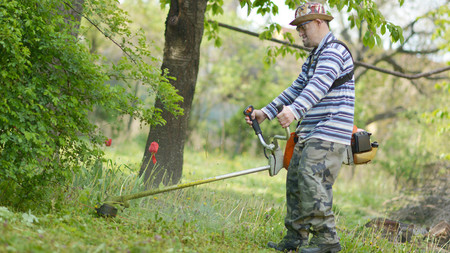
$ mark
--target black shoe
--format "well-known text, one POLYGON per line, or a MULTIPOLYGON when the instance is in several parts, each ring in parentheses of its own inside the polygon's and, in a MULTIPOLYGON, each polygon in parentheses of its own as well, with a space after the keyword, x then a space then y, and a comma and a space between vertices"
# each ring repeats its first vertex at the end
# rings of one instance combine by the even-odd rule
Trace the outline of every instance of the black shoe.
POLYGON ((314 245, 313 247, 305 248, 300 248, 302 249, 298 252, 301 253, 333 253, 341 251, 341 246, 339 242, 338 243, 332 244, 324 244, 314 245))
POLYGON ((272 248, 278 251, 287 252, 292 251, 296 251, 299 247, 303 246, 303 242, 300 240, 292 241, 284 239, 279 243, 271 242, 269 242, 267 246, 270 248, 272 248))

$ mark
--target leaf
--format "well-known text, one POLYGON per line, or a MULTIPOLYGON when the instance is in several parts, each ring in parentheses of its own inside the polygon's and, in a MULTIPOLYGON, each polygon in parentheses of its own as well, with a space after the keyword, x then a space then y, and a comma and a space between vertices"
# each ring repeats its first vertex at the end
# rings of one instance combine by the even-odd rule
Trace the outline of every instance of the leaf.
POLYGON ((364 37, 363 36, 363 41, 364 45, 368 45, 369 41, 370 33, 369 31, 366 31, 364 37))
POLYGON ((273 15, 277 15, 278 13, 278 6, 277 5, 273 5, 272 9, 272 13, 273 15))
POLYGON ((348 20, 350 21, 350 27, 352 27, 352 29, 355 25, 355 20, 354 16, 349 16, 348 20))
POLYGON ((220 47, 222 45, 222 41, 220 37, 217 37, 215 40, 214 44, 216 47, 220 47))
POLYGON ((250 16, 251 12, 253 7, 251 1, 250 0, 246 0, 247 4, 247 16, 250 16))
POLYGON ((276 29, 278 33, 281 33, 282 28, 281 25, 277 24, 276 25, 276 29))
POLYGON ((248 3, 246 1, 242 0, 240 0, 239 3, 240 3, 240 7, 243 8, 244 8, 244 6, 248 3))
POLYGON ((380 31, 383 36, 386 32, 386 26, 384 23, 381 27, 380 31))
POLYGON ((375 44, 375 38, 372 33, 371 33, 368 40, 368 46, 371 48, 373 48, 375 44))
POLYGON ((400 43, 403 44, 404 43, 404 39, 402 30, 400 28, 399 33, 400 43))
POLYGON ((376 41, 379 46, 382 46, 382 42, 381 37, 377 34, 375 34, 376 41))

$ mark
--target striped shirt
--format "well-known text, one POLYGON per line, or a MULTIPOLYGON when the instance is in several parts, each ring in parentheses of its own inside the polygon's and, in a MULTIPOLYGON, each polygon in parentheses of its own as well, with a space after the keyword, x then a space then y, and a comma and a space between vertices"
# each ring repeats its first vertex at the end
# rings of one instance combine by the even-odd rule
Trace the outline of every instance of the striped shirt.
POLYGON ((353 62, 350 54, 345 47, 337 43, 328 44, 319 55, 321 48, 328 42, 336 39, 330 31, 322 40, 316 49, 313 50, 305 62, 302 67, 302 71, 296 80, 276 98, 262 110, 268 117, 271 120, 276 117, 277 112, 276 105, 282 104, 288 107, 294 114, 296 120, 301 120, 296 132, 299 137, 305 141, 311 138, 316 138, 328 141, 349 145, 351 140, 353 125, 355 95, 354 78, 337 87, 329 90, 334 81, 348 73, 354 68, 353 62), (308 65, 312 59, 311 67, 308 72, 308 65))

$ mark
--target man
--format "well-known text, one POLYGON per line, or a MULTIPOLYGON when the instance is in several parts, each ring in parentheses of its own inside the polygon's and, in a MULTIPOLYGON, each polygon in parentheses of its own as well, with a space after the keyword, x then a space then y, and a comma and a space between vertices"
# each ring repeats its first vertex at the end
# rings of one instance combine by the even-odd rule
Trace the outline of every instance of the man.
MULTIPOLYGON (((260 110, 255 110, 251 117, 255 119, 260 123, 266 119, 272 120, 277 117, 282 127, 287 127, 295 120, 301 120, 296 130, 299 139, 296 145, 288 170, 286 183, 287 213, 285 218, 286 236, 278 243, 269 242, 268 247, 281 251, 298 250, 303 253, 320 252, 339 252, 341 248, 336 230, 335 219, 332 209, 332 187, 342 164, 342 159, 346 146, 350 144, 353 126, 354 106, 354 97, 353 62, 350 52, 341 44, 331 41, 336 39, 330 31, 328 22, 334 18, 326 13, 324 7, 318 3, 308 3, 297 8, 294 20, 289 24, 296 26, 305 47, 309 47, 313 49, 310 55, 302 67, 302 71, 298 77, 293 83, 268 105, 260 110), (276 105, 283 104, 283 110, 277 115, 276 105), (341 81, 337 87, 332 85, 341 81), (312 239, 308 241, 311 233, 312 239)), ((246 120, 251 126, 251 120, 247 115, 246 120)))

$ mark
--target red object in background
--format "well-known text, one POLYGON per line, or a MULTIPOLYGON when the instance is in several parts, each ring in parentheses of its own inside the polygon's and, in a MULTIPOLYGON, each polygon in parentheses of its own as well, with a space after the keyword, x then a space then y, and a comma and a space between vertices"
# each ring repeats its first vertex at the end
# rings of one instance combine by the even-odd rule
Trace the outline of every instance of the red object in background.
POLYGON ((105 141, 105 145, 107 146, 111 146, 112 142, 112 139, 109 139, 105 141))
POLYGON ((155 154, 157 153, 159 146, 160 145, 156 142, 152 142, 149 148, 149 151, 152 155, 152 161, 155 165, 156 163, 156 159, 155 154))

